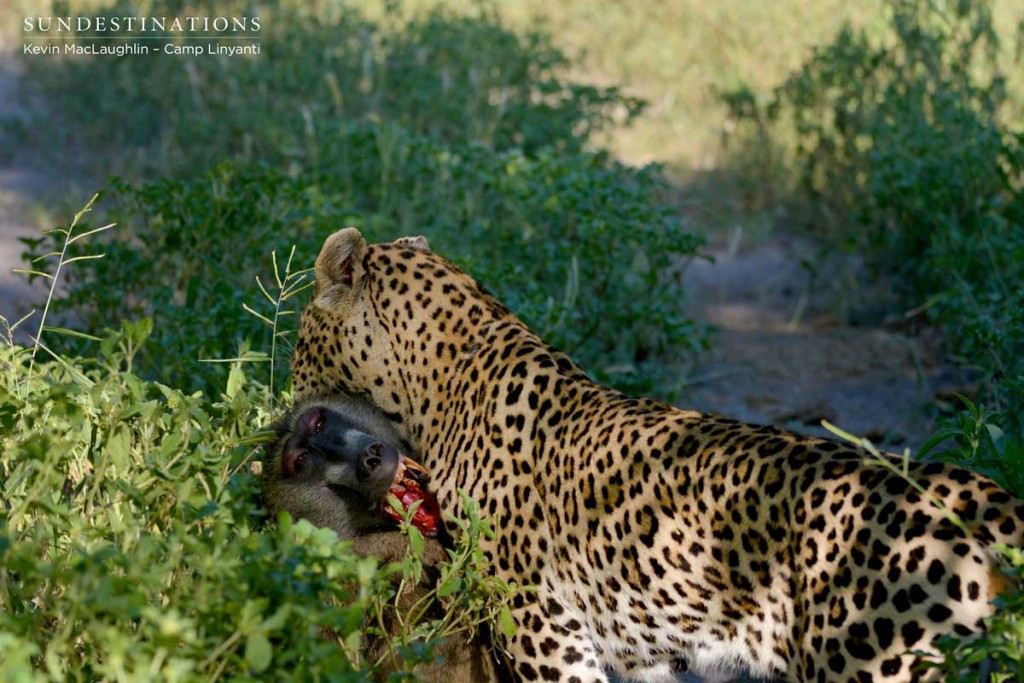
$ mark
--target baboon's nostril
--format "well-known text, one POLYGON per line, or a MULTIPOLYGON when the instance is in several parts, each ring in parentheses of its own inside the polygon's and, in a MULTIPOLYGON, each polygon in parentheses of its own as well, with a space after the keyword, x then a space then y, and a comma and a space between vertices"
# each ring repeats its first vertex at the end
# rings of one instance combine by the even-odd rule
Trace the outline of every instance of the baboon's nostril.
POLYGON ((367 447, 363 463, 367 470, 375 470, 381 463, 380 453, 383 446, 379 443, 374 443, 367 447))

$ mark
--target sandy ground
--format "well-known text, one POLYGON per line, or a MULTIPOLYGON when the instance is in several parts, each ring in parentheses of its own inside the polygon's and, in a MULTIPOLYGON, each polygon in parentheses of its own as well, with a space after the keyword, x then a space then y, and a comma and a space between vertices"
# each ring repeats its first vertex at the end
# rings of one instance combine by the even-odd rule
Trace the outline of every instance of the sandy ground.
POLYGON ((833 285, 836 274, 856 272, 859 264, 847 257, 831 256, 828 263, 819 263, 817 279, 800 263, 806 259, 821 258, 807 240, 775 234, 749 245, 735 238, 710 246, 715 262, 695 262, 686 273, 687 298, 693 314, 719 328, 710 352, 697 369, 688 391, 676 403, 758 423, 770 423, 813 434, 828 435, 820 425, 823 418, 850 432, 900 451, 905 445, 916 449, 933 430, 934 401, 956 391, 970 391, 969 383, 945 361, 933 334, 910 336, 898 316, 883 327, 855 327, 842 323, 844 303, 840 288, 833 285))

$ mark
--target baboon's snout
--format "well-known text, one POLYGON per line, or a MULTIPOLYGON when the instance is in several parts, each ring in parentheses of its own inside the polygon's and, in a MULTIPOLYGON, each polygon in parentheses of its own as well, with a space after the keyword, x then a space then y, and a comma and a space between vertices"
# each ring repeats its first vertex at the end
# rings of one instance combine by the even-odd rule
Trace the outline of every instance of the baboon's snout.
POLYGON ((361 479, 380 479, 390 482, 398 465, 399 455, 397 448, 390 444, 374 440, 363 448, 357 468, 357 475, 361 479))

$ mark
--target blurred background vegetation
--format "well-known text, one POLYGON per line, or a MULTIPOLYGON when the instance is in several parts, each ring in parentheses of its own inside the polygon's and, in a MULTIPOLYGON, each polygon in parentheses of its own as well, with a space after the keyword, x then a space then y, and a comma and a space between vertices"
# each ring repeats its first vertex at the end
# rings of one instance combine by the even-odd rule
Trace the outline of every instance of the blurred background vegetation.
MULTIPOLYGON (((294 245, 293 270, 311 264, 326 234, 356 224, 372 239, 426 233, 435 249, 463 265, 549 341, 571 353, 591 374, 622 389, 672 399, 685 389, 688 363, 715 338, 684 307, 683 274, 704 243, 736 225, 800 234, 828 253, 853 254, 866 265, 864 275, 836 287, 876 283, 878 315, 910 319, 940 331, 945 353, 981 378, 976 390, 953 407, 922 451, 967 464, 1024 494, 1024 77, 1020 3, 920 0, 630 3, 601 0, 478 2, 389 1, 17 0, 0 8, 0 44, 18 53, 22 17, 42 15, 255 15, 262 17, 261 57, 23 58, 19 110, 1 121, 0 158, 24 157, 105 190, 81 231, 112 222, 115 228, 72 245, 63 260, 103 252, 106 256, 67 264, 50 311, 67 325, 109 341, 49 334, 47 347, 82 360, 36 365, 15 348, 6 358, 0 417, 11 430, 0 461, 3 499, 29 501, 1 512, 0 552, 30 592, 11 593, 12 573, 0 573, 0 601, 15 637, 0 642, 11 663, 51 655, 50 676, 68 675, 67 657, 81 656, 99 677, 126 640, 95 639, 73 656, 68 634, 98 628, 62 615, 60 598, 33 614, 30 593, 80 572, 88 584, 119 558, 90 565, 97 543, 130 554, 147 534, 192 534, 200 545, 190 563, 216 551, 227 527, 258 528, 255 512, 236 503, 255 495, 239 466, 253 451, 237 442, 240 416, 262 426, 286 376, 295 312, 304 297, 282 301, 281 266, 294 245), (220 474, 201 492, 170 487, 184 525, 171 529, 151 519, 126 542, 123 528, 94 529, 97 495, 137 502, 143 480, 125 462, 148 467, 151 413, 167 404, 167 432, 190 434, 174 443, 220 474), (42 542, 40 534, 61 540, 54 564, 34 568, 8 539, 42 542), (40 448, 55 417, 64 426, 65 449, 40 448), (60 479, 54 492, 28 484, 44 468, 60 479), (193 524, 205 504, 225 516, 193 524), (246 366, 198 361, 237 357, 254 362, 246 366), (188 430, 212 420, 217 426, 204 438, 188 430)), ((198 653, 206 646, 223 658, 182 657, 182 676, 267 669, 262 647, 289 630, 282 620, 269 621, 291 593, 252 607, 228 590, 223 611, 248 609, 246 632, 195 630, 199 612, 159 628, 187 629, 198 653)), ((162 599, 104 583, 113 604, 123 597, 140 629, 157 627, 162 599)), ((66 234, 26 239, 30 255, 61 251, 66 234)), ((346 636, 357 632, 349 616, 307 614, 346 636)), ((228 583, 268 570, 249 563, 223 579, 228 583)), ((145 550, 163 558, 175 549, 163 541, 145 550)), ((33 267, 52 276, 58 261, 44 258, 33 267)), ((187 591, 165 596, 188 612, 187 591)), ((306 591, 308 576, 287 590, 306 591)))

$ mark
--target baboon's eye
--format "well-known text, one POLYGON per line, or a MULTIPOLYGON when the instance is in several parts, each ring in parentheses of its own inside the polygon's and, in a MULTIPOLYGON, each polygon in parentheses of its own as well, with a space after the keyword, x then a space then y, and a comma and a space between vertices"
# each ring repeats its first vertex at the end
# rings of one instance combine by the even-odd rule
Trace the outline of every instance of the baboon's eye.
POLYGON ((306 453, 303 445, 303 437, 296 435, 290 438, 285 444, 281 452, 280 465, 281 472, 285 477, 289 477, 293 475, 302 468, 306 460, 306 453))
POLYGON ((307 438, 321 433, 325 427, 326 421, 326 411, 320 407, 313 407, 303 413, 296 423, 296 431, 307 436, 307 438))

